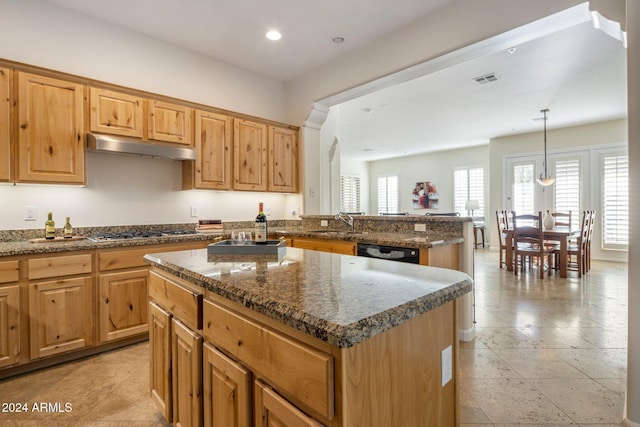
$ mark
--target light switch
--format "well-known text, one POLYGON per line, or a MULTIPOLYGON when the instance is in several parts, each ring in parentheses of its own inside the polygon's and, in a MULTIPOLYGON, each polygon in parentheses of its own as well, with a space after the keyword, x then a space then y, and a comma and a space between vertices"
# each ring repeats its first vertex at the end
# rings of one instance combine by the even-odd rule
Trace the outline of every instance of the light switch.
POLYGON ((453 347, 449 346, 443 350, 442 349, 441 355, 441 359, 442 369, 441 367, 442 375, 442 387, 444 387, 448 382, 452 380, 453 371, 452 362, 452 348, 453 347))

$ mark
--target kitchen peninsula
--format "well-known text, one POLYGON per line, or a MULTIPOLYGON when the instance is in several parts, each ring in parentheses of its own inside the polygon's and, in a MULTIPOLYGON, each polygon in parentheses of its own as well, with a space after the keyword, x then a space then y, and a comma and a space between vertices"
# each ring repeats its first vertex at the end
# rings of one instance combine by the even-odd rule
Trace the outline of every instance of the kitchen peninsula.
POLYGON ((177 424, 214 425, 261 425, 265 418, 282 425, 373 426, 455 426, 459 425, 457 378, 457 299, 472 290, 472 281, 467 275, 458 271, 287 247, 285 256, 278 261, 257 261, 240 259, 236 262, 219 262, 204 249, 149 254, 144 257, 152 267, 149 278, 151 361, 151 393, 167 419, 177 424))

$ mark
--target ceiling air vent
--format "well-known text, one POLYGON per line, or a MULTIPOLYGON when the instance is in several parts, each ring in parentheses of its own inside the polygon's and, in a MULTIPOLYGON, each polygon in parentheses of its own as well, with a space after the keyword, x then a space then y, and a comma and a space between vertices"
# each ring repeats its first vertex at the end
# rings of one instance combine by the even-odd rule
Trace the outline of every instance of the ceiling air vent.
POLYGON ((474 77, 473 80, 477 82, 479 84, 484 84, 496 81, 499 79, 495 73, 491 73, 482 76, 474 77))

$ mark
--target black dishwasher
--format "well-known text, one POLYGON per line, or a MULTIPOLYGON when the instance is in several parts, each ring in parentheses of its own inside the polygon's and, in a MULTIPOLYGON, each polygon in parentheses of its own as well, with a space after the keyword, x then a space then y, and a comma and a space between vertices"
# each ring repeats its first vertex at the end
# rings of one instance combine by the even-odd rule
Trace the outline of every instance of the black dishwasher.
POLYGON ((357 254, 358 256, 375 258, 410 263, 419 264, 419 249, 370 244, 358 243, 357 248, 357 254))

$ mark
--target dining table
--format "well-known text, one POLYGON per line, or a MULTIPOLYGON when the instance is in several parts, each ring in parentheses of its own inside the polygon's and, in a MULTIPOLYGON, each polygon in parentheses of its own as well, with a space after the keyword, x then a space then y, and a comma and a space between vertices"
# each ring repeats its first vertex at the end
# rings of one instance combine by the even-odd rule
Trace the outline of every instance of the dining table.
MULTIPOLYGON (((559 242, 560 255, 559 258, 559 272, 561 278, 566 278, 568 269, 568 242, 580 236, 580 229, 574 229, 568 226, 554 226, 552 229, 543 230, 544 239, 547 241, 559 242)), ((514 229, 511 228, 502 230, 505 235, 506 253, 506 267, 508 271, 513 271, 514 265, 514 249, 513 241, 514 229)))

